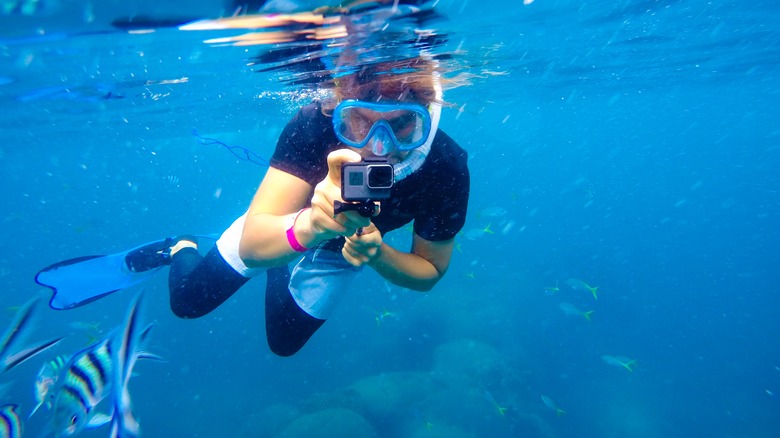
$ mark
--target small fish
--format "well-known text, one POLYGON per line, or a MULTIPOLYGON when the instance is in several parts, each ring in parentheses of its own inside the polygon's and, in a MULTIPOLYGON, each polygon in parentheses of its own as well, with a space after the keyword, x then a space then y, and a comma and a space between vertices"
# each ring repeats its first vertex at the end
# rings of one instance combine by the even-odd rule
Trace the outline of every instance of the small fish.
POLYGON ((467 240, 475 240, 487 234, 495 234, 490 228, 491 224, 489 224, 483 228, 474 228, 470 229, 463 234, 467 240))
POLYGON ((100 327, 100 322, 92 323, 88 323, 81 321, 75 321, 68 325, 74 329, 86 336, 88 340, 87 343, 89 344, 93 344, 100 340, 103 334, 103 331, 100 327))
POLYGON ((180 182, 179 178, 175 175, 168 175, 164 177, 163 176, 163 180, 169 184, 178 185, 180 182))
POLYGON ((575 306, 569 303, 564 302, 560 304, 559 309, 567 316, 581 316, 591 322, 591 314, 595 311, 590 311, 584 312, 579 309, 575 306))
POLYGON ((111 422, 112 436, 134 436, 138 434, 138 425, 130 410, 130 399, 127 386, 135 362, 139 357, 158 358, 140 350, 152 326, 142 330, 139 326, 140 295, 132 304, 124 325, 116 329, 99 342, 73 355, 66 364, 57 384, 57 390, 54 399, 54 411, 53 426, 56 436, 70 436, 78 433, 87 428, 95 428, 111 422), (111 399, 112 415, 95 412, 96 406, 107 397, 111 399))
POLYGON ((40 298, 34 298, 23 305, 17 312, 14 320, 11 325, 0 340, 0 374, 9 370, 58 343, 63 338, 58 338, 18 350, 14 354, 10 351, 15 350, 16 345, 22 342, 29 331, 33 321, 34 313, 40 298))
POLYGON ((386 311, 388 310, 384 310, 381 312, 379 312, 375 318, 378 327, 379 326, 388 318, 391 318, 395 320, 398 320, 398 314, 394 312, 386 311))
POLYGON ((563 409, 559 408, 555 402, 549 397, 545 395, 542 395, 541 398, 543 402, 547 407, 556 412, 556 416, 560 416, 566 413, 563 409))
POLYGON ((488 391, 486 389, 485 394, 485 396, 490 403, 491 401, 491 403, 496 410, 499 415, 503 416, 505 415, 508 408, 500 406, 496 401, 492 394, 488 391))
POLYGON ((69 324, 70 327, 76 330, 85 331, 91 331, 97 333, 101 333, 102 331, 99 326, 100 326, 100 322, 93 323, 89 323, 82 321, 74 321, 69 324))
POLYGON ((556 283, 554 287, 552 286, 548 286, 544 288, 546 296, 547 295, 554 295, 555 293, 560 291, 559 287, 558 286, 558 282, 556 279, 556 283))
POLYGON ((37 405, 36 405, 28 416, 29 419, 41 406, 45 405, 50 409, 53 404, 53 395, 51 391, 56 383, 63 368, 67 361, 66 356, 58 356, 54 359, 46 362, 39 371, 35 383, 37 405))
POLYGON ((478 212, 477 216, 481 218, 497 218, 505 216, 507 213, 507 209, 501 207, 492 207, 486 208, 478 212))
POLYGON ((637 360, 628 358, 623 356, 615 356, 603 355, 601 357, 604 362, 610 365, 614 366, 623 367, 630 372, 634 372, 632 367, 636 364, 637 360))
POLYGON ((426 429, 427 430, 431 430, 434 426, 434 424, 427 420, 423 414, 422 414, 418 408, 413 408, 412 411, 413 415, 423 424, 426 429))
POLYGON ((22 436, 23 429, 21 419, 17 412, 18 406, 14 404, 7 404, 0 407, 0 438, 18 438, 22 436))
POLYGON ((596 293, 599 287, 597 286, 593 287, 588 285, 588 284, 581 280, 573 278, 569 278, 571 279, 566 280, 566 284, 575 290, 579 290, 589 292, 593 295, 594 299, 598 299, 597 293, 596 293))

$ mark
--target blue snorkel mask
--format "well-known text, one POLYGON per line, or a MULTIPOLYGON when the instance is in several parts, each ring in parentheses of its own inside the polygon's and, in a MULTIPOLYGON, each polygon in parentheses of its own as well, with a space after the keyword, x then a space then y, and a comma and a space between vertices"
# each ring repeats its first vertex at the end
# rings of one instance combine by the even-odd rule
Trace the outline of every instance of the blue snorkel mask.
POLYGON ((336 136, 345 145, 356 148, 370 147, 374 155, 385 156, 394 150, 409 151, 424 145, 429 138, 432 130, 432 120, 428 109, 420 104, 395 102, 389 103, 376 103, 357 100, 344 100, 333 111, 333 125, 336 136))
MULTIPOLYGON (((439 73, 433 72, 434 100, 426 107, 420 104, 410 103, 374 103, 355 100, 343 100, 333 111, 333 125, 337 138, 347 146, 361 148, 371 143, 372 152, 378 156, 385 156, 391 152, 393 147, 409 153, 399 162, 394 164, 394 179, 397 183, 421 168, 430 151, 439 126, 442 111, 443 93, 439 73), (362 126, 358 125, 354 127, 344 124, 350 121, 348 117, 357 114, 357 108, 361 108, 374 113, 373 123, 362 126), (402 129, 404 122, 403 113, 395 113, 392 111, 408 111, 406 122, 416 129, 408 130, 402 129)), ((426 59, 438 66, 438 62, 425 55, 421 55, 426 59)))

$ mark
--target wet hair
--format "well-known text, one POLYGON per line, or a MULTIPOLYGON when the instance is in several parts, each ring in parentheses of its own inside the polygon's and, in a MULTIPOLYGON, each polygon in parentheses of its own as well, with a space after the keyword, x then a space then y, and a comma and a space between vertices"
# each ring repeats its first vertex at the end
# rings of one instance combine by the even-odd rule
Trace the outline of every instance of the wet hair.
POLYGON ((354 99, 373 102, 388 101, 415 102, 426 106, 436 100, 435 78, 436 70, 436 62, 420 58, 413 58, 406 60, 387 62, 359 67, 356 71, 333 79, 322 85, 327 88, 331 88, 333 92, 333 98, 327 102, 323 102, 323 109, 326 114, 330 113, 341 100, 354 99))

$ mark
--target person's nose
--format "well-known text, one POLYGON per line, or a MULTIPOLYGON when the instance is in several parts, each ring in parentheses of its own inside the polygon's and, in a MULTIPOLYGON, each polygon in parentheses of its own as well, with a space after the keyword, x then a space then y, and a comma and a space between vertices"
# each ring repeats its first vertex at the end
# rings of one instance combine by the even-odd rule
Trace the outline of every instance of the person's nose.
POLYGON ((377 156, 385 156, 392 152, 394 148, 394 144, 392 139, 384 127, 378 128, 370 141, 372 153, 377 156))

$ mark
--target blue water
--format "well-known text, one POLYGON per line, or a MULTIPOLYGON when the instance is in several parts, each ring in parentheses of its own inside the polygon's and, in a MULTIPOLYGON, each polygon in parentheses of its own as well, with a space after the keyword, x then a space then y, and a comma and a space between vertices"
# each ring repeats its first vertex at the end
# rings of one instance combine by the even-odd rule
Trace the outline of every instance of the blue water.
MULTIPOLYGON (((178 320, 168 311, 166 279, 162 274, 144 287, 150 319, 154 321, 150 350, 166 358, 166 363, 139 363, 130 388, 144 436, 361 436, 370 428, 380 437, 468 436, 771 437, 780 435, 779 275, 780 211, 780 7, 774 4, 693 0, 592 2, 538 0, 526 6, 515 0, 489 2, 442 0, 436 8, 449 18, 436 26, 449 32, 450 44, 472 84, 447 91, 441 127, 469 151, 472 185, 469 218, 448 273, 432 293, 418 294, 387 285, 371 272, 302 351, 292 358, 274 357, 264 343, 262 278, 255 279, 218 310, 200 320, 178 320), (604 355, 636 359, 633 372, 603 362, 604 355), (598 298, 565 285, 571 277, 598 287, 598 298), (559 310, 564 301, 592 314, 592 321, 559 310), (541 401, 547 395, 566 413, 559 416, 541 401)), ((32 17, 0 16, 0 186, 0 237, 6 249, 0 257, 0 301, 5 309, 45 291, 32 280, 38 269, 65 258, 118 251, 144 242, 182 233, 219 233, 245 210, 266 168, 239 159, 222 146, 201 144, 191 131, 270 157, 279 132, 297 107, 310 99, 245 65, 254 49, 208 46, 201 41, 215 35, 164 30, 150 34, 85 34, 106 29, 113 18, 137 13, 181 15, 175 2, 107 3, 76 7, 70 6, 32 17)), ((71 333, 49 356, 72 353, 90 340, 77 322, 97 323, 104 333, 120 322, 135 291, 124 291, 80 309, 57 312, 45 309, 31 339, 71 333)), ((19 403, 24 413, 33 407, 33 379, 44 358, 37 358, 0 377, 11 385, 1 403, 19 403)), ((187 6, 188 14, 220 16, 222 7, 198 1, 187 6)), ((46 429, 48 411, 25 422, 30 437, 46 429)), ((403 249, 409 244, 405 229, 385 238, 403 249)), ((9 324, 14 313, 0 309, 0 328, 9 324)), ((83 436, 105 436, 105 427, 83 436)))

